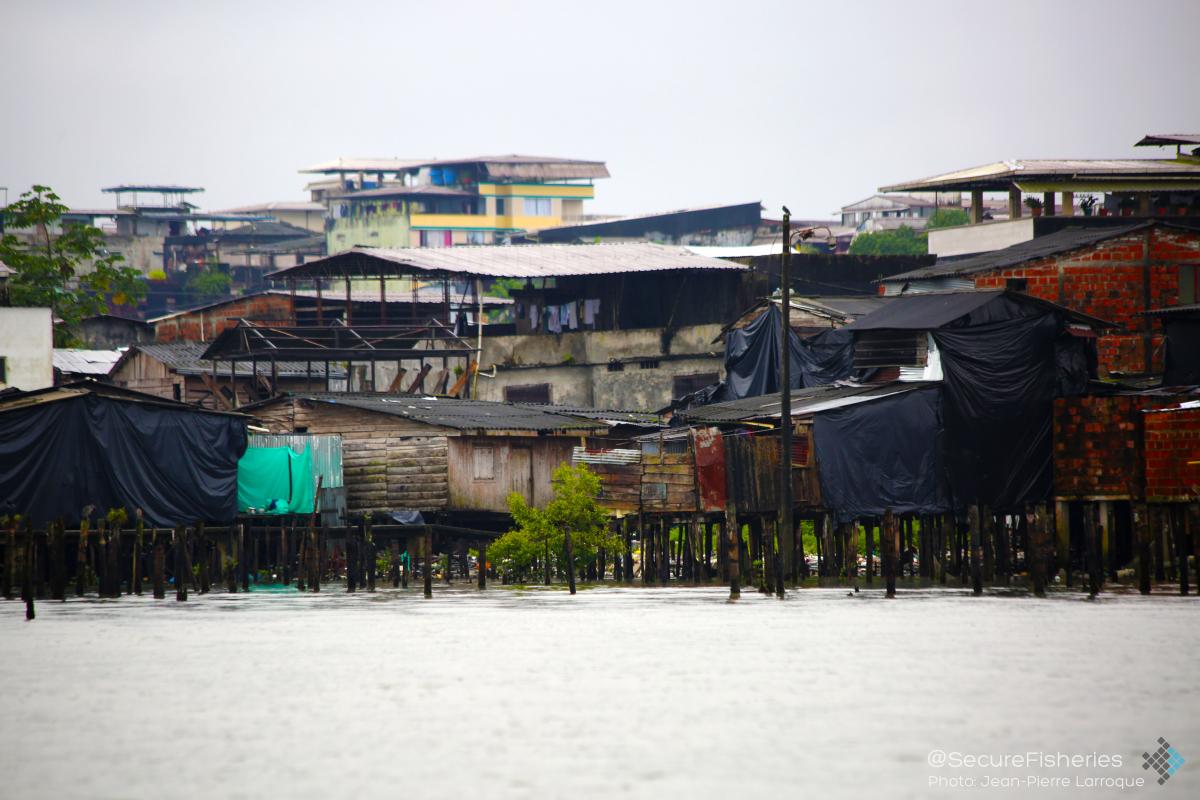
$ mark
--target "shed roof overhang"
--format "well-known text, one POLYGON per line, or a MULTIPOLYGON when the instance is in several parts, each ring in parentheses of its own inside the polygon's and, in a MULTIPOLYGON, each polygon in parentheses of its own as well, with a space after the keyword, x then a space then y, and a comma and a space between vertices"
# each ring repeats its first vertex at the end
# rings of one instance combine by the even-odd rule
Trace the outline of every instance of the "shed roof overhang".
POLYGON ((285 327, 260 326, 242 319, 237 326, 223 331, 202 354, 202 359, 230 361, 257 359, 280 361, 384 361, 448 357, 469 357, 477 351, 465 340, 453 334, 450 328, 435 320, 425 325, 387 326, 347 326, 341 325, 285 327), (439 342, 439 347, 428 346, 439 342))
POLYGON ((1168 189, 1188 191, 1200 188, 1200 160, 1182 158, 1178 159, 1101 159, 1019 160, 1004 161, 882 187, 880 192, 981 191, 1006 191, 1015 185, 1027 192, 1052 191, 1150 191, 1168 189))

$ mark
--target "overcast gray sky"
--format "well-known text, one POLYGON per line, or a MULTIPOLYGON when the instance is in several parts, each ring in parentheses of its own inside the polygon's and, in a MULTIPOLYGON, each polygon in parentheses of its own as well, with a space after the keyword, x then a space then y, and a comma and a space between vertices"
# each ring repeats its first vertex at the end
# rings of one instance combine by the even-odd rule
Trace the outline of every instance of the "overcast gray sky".
POLYGON ((571 2, 216 2, 74 2, 1 0, 0 47, 5 68, 0 87, 0 183, 14 197, 35 182, 51 184, 72 206, 111 205, 98 188, 120 182, 163 182, 202 185, 201 206, 208 209, 304 197, 300 167, 339 156, 451 157, 512 152, 606 160, 613 177, 598 184, 593 213, 632 213, 715 203, 763 200, 772 215, 786 202, 797 216, 822 217, 887 183, 1007 158, 1134 156, 1131 146, 1144 132, 1200 132, 1200 3, 1195 0, 928 2, 571 2))

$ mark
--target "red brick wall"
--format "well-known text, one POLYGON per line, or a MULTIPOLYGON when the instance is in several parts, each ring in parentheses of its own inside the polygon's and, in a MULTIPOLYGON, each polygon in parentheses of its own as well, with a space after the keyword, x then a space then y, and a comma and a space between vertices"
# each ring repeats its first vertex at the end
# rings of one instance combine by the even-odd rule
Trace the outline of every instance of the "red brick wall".
POLYGON ((188 341, 198 342, 211 340, 223 330, 236 326, 239 319, 283 325, 295 325, 295 317, 291 297, 287 295, 256 295, 242 298, 209 308, 186 312, 155 323, 155 340, 160 343, 188 341))
POLYGON ((1145 398, 1130 396, 1083 396, 1057 399, 1054 406, 1053 444, 1054 450, 1054 492, 1057 497, 1119 496, 1141 497, 1143 463, 1139 412, 1146 404, 1145 398))
POLYGON ((1174 411, 1162 411, 1144 414, 1144 432, 1146 493, 1147 499, 1188 499, 1194 502, 1200 494, 1200 408, 1174 411))
MULTIPOLYGON (((1179 304, 1179 265, 1200 263, 1200 233, 1159 227, 1151 229, 1150 297, 1148 305, 1144 296, 1144 231, 1105 241, 1084 249, 977 276, 975 282, 977 288, 1004 288, 1009 278, 1024 278, 1027 293, 1118 324, 1129 332, 1115 332, 1101 337, 1097 344, 1101 376, 1113 371, 1136 373, 1146 371, 1142 331, 1145 323, 1141 313, 1147 305, 1152 308, 1179 304)), ((1156 319, 1151 320, 1153 355, 1150 370, 1162 371, 1161 323, 1156 319)))

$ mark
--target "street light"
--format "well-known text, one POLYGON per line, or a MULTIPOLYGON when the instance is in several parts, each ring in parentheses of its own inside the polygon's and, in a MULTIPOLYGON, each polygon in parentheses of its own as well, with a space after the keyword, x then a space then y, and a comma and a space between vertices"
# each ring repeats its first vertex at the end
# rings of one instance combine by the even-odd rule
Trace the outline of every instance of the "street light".
POLYGON ((794 537, 792 463, 792 425, 790 403, 791 398, 790 383, 791 379, 790 346, 790 286, 789 263, 793 242, 803 242, 813 237, 817 230, 823 229, 829 234, 827 243, 836 251, 836 238, 828 226, 822 225, 805 228, 792 233, 790 223, 790 210, 783 205, 782 232, 783 247, 781 257, 780 281, 781 299, 781 444, 780 503, 778 529, 778 543, 773 561, 773 567, 777 595, 781 600, 785 595, 780 552, 784 535, 794 537))

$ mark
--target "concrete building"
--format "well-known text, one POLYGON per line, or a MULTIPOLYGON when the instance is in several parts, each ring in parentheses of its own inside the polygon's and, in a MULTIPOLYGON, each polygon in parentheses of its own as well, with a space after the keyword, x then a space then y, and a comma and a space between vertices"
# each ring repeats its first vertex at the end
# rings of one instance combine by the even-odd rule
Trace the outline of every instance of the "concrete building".
POLYGON ((756 201, 748 203, 718 205, 596 220, 582 220, 559 226, 543 228, 528 238, 541 243, 602 243, 644 241, 672 245, 722 247, 743 247, 752 245, 761 222, 761 202, 756 201))
MULTIPOLYGON (((724 323, 753 301, 749 267, 734 262, 697 255, 684 248, 639 242, 595 245, 525 245, 436 249, 358 248, 278 272, 272 277, 287 281, 335 282, 327 291, 333 296, 349 274, 366 281, 402 278, 482 287, 484 280, 506 279, 522 284, 512 290, 512 324, 468 328, 463 334, 472 347, 480 346, 471 397, 487 400, 546 403, 588 407, 649 410, 665 407, 675 398, 718 380, 724 359, 714 341, 724 323)), ((382 388, 391 380, 381 372, 372 383, 382 388)), ((400 367, 415 372, 421 365, 405 362, 400 367)), ((447 317, 442 324, 452 327, 456 320, 447 317)))
POLYGON ((54 382, 53 359, 53 325, 51 308, 0 307, 0 389, 16 388, 27 392, 52 386, 54 382))
POLYGON ((326 181, 311 190, 328 204, 327 252, 334 253, 356 246, 385 247, 446 247, 465 244, 491 244, 507 241, 512 235, 557 226, 584 218, 584 201, 594 198, 593 179, 610 177, 604 162, 517 155, 504 155, 445 160, 343 159, 306 168, 301 173, 326 175, 326 181))
MULTIPOLYGON (((325 204, 311 201, 274 201, 214 211, 210 213, 218 215, 240 216, 245 215, 268 218, 273 221, 304 229, 312 233, 324 234, 326 209, 325 204)), ((218 227, 223 228, 228 226, 222 222, 218 227)))
POLYGON ((881 187, 880 192, 962 192, 970 195, 970 225, 932 230, 929 235, 929 252, 943 257, 976 254, 1007 247, 1059 229, 1062 225, 1044 226, 1036 224, 1038 218, 1061 217, 1070 218, 1135 217, 1139 218, 1200 217, 1200 146, 1185 155, 1182 148, 1200 144, 1200 134, 1148 135, 1135 146, 1176 146, 1175 158, 1135 159, 1063 159, 1009 160, 881 187), (985 194, 1003 194, 1007 199, 1007 220, 985 221, 985 194))

